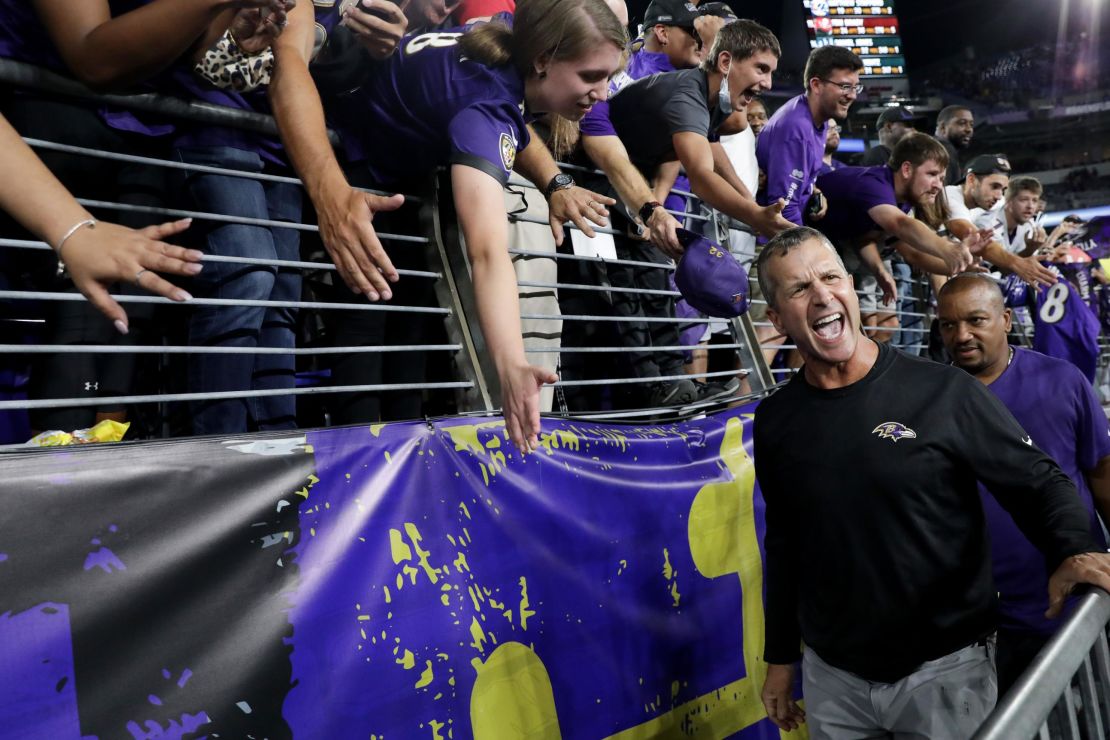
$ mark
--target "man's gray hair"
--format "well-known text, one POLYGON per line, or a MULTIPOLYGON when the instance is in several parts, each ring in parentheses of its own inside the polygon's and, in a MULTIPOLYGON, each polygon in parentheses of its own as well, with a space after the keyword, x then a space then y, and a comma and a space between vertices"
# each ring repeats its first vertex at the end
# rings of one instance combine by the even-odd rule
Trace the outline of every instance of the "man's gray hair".
POLYGON ((841 258, 835 247, 824 234, 813 228, 805 226, 800 226, 783 231, 771 239, 763 248, 756 260, 756 271, 760 288, 769 307, 775 308, 777 301, 775 294, 776 285, 768 273, 767 264, 772 256, 784 256, 807 241, 814 240, 826 247, 833 253, 841 267, 847 271, 841 258))

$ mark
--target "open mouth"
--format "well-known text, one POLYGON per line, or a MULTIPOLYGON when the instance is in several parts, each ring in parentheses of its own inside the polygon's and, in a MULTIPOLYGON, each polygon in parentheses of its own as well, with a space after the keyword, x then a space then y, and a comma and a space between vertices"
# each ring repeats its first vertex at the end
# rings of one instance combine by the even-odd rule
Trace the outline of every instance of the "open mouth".
POLYGON ((830 315, 820 318, 811 325, 815 333, 821 340, 831 343, 836 341, 843 335, 845 326, 844 318, 842 313, 835 313, 830 315))
POLYGON ((956 348, 956 356, 963 358, 970 357, 978 353, 979 351, 978 347, 972 346, 965 346, 956 348))

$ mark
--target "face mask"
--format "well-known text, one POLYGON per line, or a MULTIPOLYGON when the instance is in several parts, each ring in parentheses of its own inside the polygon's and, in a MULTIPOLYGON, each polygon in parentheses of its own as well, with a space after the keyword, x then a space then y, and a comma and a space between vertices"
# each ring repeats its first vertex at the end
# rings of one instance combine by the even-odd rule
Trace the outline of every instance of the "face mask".
POLYGON ((729 69, 724 73, 719 90, 718 97, 718 109, 720 114, 725 117, 731 115, 733 111, 728 83, 729 72, 731 68, 731 63, 729 69))

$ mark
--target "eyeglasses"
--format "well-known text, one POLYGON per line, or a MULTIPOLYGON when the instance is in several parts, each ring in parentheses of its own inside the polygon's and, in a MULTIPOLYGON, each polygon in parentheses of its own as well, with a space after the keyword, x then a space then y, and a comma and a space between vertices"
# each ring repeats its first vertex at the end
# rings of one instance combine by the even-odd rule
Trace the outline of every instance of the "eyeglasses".
POLYGON ((863 92, 864 88, 863 84, 858 84, 853 85, 849 83, 840 83, 824 78, 820 78, 822 82, 830 84, 840 89, 842 93, 847 94, 853 92, 859 94, 863 92))

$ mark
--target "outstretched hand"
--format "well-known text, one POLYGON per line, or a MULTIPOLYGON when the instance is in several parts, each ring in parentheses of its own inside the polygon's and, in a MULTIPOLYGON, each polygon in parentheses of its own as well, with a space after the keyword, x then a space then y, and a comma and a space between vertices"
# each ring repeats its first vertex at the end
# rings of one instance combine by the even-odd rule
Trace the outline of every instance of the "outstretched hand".
POLYGON ((502 406, 507 432, 512 443, 523 453, 533 452, 537 447, 540 428, 539 391, 544 384, 557 382, 558 377, 554 372, 535 366, 521 365, 507 369, 501 374, 502 406))
POLYGON ((549 222, 556 245, 562 245, 564 235, 563 224, 570 220, 585 236, 592 238, 596 236, 589 222, 603 227, 608 224, 608 207, 617 203, 614 199, 575 185, 570 187, 554 191, 549 198, 549 222))
POLYGON ((203 252, 171 245, 161 240, 186 230, 192 219, 183 219, 137 230, 102 221, 77 231, 67 240, 62 255, 68 273, 79 291, 125 335, 128 331, 128 319, 123 307, 108 294, 108 287, 115 282, 130 282, 158 295, 177 301, 189 301, 192 296, 155 273, 159 272, 191 277, 201 271, 203 252))
POLYGON ((397 281, 399 276, 384 249, 373 227, 372 220, 377 212, 397 210, 404 203, 404 195, 395 195, 387 197, 366 193, 344 185, 342 189, 315 199, 321 238, 341 277, 349 288, 373 301, 391 299, 392 293, 388 283, 397 281))

